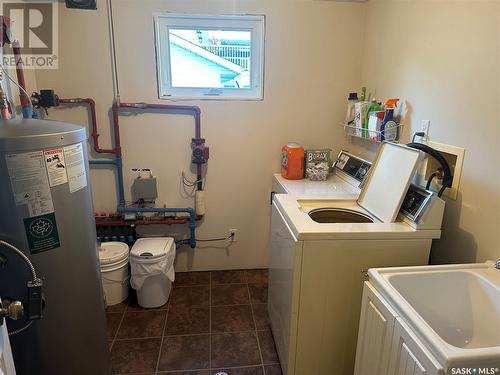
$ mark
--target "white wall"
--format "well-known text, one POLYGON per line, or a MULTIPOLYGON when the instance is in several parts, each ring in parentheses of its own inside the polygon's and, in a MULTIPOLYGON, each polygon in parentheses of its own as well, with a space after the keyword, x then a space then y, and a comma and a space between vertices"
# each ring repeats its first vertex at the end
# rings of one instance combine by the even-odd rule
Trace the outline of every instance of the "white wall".
MULTIPOLYGON (((460 146, 466 149, 464 166, 458 201, 447 201, 442 239, 433 243, 432 260, 436 263, 481 261, 500 258, 498 232, 500 228, 500 120, 499 116, 500 44, 500 1, 440 1, 436 0, 400 1, 371 0, 367 5, 365 38, 362 73, 363 82, 377 98, 398 96, 410 103, 409 112, 404 121, 406 125, 404 141, 409 141, 412 133, 420 129, 421 119, 431 119, 429 136, 432 141, 460 146)), ((366 141, 359 141, 349 147, 367 153, 366 141)))
MULTIPOLYGON (((442 239, 433 246, 433 262, 463 262, 498 258, 500 254, 495 232, 500 228, 500 181, 497 173, 500 160, 499 93, 499 37, 500 17, 498 1, 420 0, 372 0, 365 5, 323 1, 179 1, 153 1, 113 0, 121 100, 157 102, 152 13, 158 11, 209 13, 257 13, 267 15, 266 45, 265 99, 261 102, 197 102, 202 108, 202 132, 212 150, 207 177, 207 216, 198 231, 199 238, 224 235, 230 227, 240 229, 240 241, 228 248, 202 244, 195 251, 183 249, 178 256, 178 269, 209 269, 265 266, 267 262, 270 181, 272 173, 279 170, 279 149, 287 141, 298 140, 308 147, 332 147, 336 153, 341 146, 372 157, 377 147, 364 141, 346 142, 339 125, 344 115, 346 93, 364 84, 379 98, 399 96, 410 104, 403 141, 408 141, 423 119, 431 119, 430 138, 435 141, 465 147, 466 155, 458 201, 448 201, 442 239)), ((96 99, 103 146, 110 146, 109 110, 113 97, 106 7, 102 1, 98 11, 79 11, 60 8, 60 69, 56 71, 39 71, 36 78, 39 88, 52 87, 63 97, 89 96, 96 99)), ((129 188, 134 176, 129 170, 134 167, 151 167, 159 178, 160 202, 169 206, 190 205, 192 199, 180 197, 179 172, 189 169, 189 141, 193 133, 193 122, 188 116, 150 114, 121 117, 126 183, 129 188)), ((94 170, 92 176, 96 211, 113 211, 117 205, 112 171, 94 170)), ((84 108, 50 110, 51 117, 87 124, 88 118, 84 108)))
MULTIPOLYGON (((230 227, 239 229, 240 240, 229 247, 201 244, 195 251, 184 249, 178 254, 177 265, 178 270, 263 267, 267 266, 271 179, 272 173, 279 171, 280 147, 288 141, 299 141, 306 147, 333 147, 336 153, 343 137, 340 125, 345 113, 345 93, 360 86, 360 78, 364 15, 364 5, 321 1, 228 0, 214 1, 153 1, 113 0, 119 81, 122 101, 157 101, 153 28, 152 13, 159 11, 209 13, 266 14, 265 99, 260 102, 196 102, 202 109, 202 133, 211 149, 206 186, 206 218, 197 231, 199 238, 226 235, 230 227)), ((52 87, 62 97, 92 97, 96 100, 103 147, 110 146, 109 110, 113 97, 106 8, 102 0, 97 11, 67 10, 60 4, 60 58, 58 71, 40 71, 37 75, 38 88, 52 87)), ((193 205, 191 199, 181 197, 179 190, 180 172, 189 170, 190 139, 193 135, 193 121, 188 116, 149 114, 120 117, 127 191, 135 175, 129 170, 134 167, 151 167, 158 178, 160 194, 158 203, 173 206, 193 205)), ((96 211, 114 211, 117 203, 112 172, 95 170, 91 173, 96 211)), ((57 109, 50 110, 50 117, 86 124, 88 119, 84 108, 67 110, 57 109)))

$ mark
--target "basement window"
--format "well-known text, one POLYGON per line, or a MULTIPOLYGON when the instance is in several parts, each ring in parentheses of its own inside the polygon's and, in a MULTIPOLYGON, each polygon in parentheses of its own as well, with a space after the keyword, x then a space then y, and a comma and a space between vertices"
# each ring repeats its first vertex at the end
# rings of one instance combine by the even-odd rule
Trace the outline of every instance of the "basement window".
POLYGON ((264 25, 265 21, 264 16, 244 15, 231 15, 225 16, 171 14, 155 14, 156 51, 159 97, 165 99, 237 99, 258 100, 263 98, 264 25))

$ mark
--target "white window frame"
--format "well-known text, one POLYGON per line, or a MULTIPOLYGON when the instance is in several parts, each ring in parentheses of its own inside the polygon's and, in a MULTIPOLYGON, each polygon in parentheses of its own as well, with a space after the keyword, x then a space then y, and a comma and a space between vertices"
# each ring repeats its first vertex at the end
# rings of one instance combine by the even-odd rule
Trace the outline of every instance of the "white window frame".
POLYGON ((158 93, 160 99, 174 100, 179 99, 224 100, 228 99, 239 100, 262 100, 264 91, 264 63, 265 15, 200 15, 169 13, 156 13, 154 17, 156 49, 158 93), (173 87, 171 83, 169 28, 182 28, 191 29, 198 27, 204 29, 231 30, 229 29, 251 31, 251 47, 250 88, 207 88, 173 87))

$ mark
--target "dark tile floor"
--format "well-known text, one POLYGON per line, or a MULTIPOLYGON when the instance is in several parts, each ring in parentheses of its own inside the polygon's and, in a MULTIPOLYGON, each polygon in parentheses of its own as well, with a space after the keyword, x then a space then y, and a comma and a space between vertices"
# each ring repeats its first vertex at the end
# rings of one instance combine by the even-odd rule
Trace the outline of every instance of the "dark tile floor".
POLYGON ((178 273, 169 300, 166 305, 156 309, 143 309, 139 307, 133 294, 126 303, 109 307, 107 311, 108 335, 111 352, 113 374, 125 374, 148 375, 159 374, 182 375, 212 375, 222 371, 230 375, 282 375, 272 335, 270 331, 267 310, 267 270, 235 270, 230 271, 196 272, 178 273))

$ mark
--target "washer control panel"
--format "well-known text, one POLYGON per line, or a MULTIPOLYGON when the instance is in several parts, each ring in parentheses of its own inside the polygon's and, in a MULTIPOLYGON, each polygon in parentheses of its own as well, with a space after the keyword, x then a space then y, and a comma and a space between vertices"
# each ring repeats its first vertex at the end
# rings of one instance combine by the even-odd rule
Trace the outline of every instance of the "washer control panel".
POLYGON ((423 189, 414 185, 410 185, 409 189, 403 201, 400 211, 409 218, 414 221, 417 221, 419 217, 423 212, 426 206, 429 202, 433 194, 432 192, 423 189))
POLYGON ((340 172, 340 174, 344 174, 357 181, 358 184, 362 182, 368 173, 372 163, 362 159, 347 152, 343 150, 340 153, 334 165, 335 172, 340 172))

